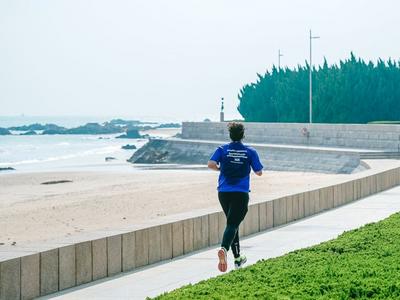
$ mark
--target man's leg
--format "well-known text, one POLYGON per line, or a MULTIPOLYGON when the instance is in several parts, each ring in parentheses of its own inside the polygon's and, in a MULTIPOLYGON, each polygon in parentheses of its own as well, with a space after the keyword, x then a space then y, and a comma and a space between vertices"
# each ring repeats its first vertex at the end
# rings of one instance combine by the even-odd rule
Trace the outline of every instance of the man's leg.
MULTIPOLYGON (((229 209, 227 214, 227 225, 223 237, 222 246, 228 251, 231 246, 235 246, 233 250, 234 255, 240 253, 235 253, 237 249, 240 252, 239 243, 239 238, 238 229, 240 224, 244 218, 247 212, 248 208, 248 200, 249 198, 247 193, 235 192, 229 193, 223 193, 222 198, 229 197, 229 209)), ((219 202, 226 202, 227 200, 223 199, 219 202)))

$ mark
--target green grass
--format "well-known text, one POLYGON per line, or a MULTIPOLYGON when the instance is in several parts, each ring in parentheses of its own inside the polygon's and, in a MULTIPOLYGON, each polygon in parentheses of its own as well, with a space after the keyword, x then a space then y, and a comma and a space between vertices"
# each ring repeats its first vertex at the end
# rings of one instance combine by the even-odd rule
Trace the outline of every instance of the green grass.
POLYGON ((369 224, 361 228, 344 233, 336 239, 308 248, 292 252, 288 254, 274 259, 262 260, 252 266, 204 281, 194 285, 189 285, 158 297, 155 299, 368 299, 400 299, 400 214, 398 213, 378 223, 369 224))

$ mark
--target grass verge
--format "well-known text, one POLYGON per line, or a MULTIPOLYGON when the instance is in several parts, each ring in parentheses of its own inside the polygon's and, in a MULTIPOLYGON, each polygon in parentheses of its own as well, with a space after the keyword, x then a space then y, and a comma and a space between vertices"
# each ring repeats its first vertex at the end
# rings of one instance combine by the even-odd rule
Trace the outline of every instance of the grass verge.
POLYGON ((320 299, 400 299, 400 214, 396 213, 388 218, 379 222, 366 225, 358 229, 346 232, 336 239, 308 248, 295 251, 280 257, 261 261, 249 267, 191 285, 186 286, 155 298, 158 299, 320 299))

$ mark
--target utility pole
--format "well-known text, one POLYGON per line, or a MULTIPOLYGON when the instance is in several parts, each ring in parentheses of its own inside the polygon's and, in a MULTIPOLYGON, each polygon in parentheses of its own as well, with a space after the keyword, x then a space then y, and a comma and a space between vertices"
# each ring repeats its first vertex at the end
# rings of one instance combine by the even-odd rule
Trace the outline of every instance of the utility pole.
POLYGON ((278 53, 278 72, 280 69, 280 60, 283 55, 280 50, 279 48, 278 53))
POLYGON ((310 28, 309 43, 310 41, 309 56, 310 54, 309 61, 309 102, 309 123, 312 124, 312 40, 314 39, 318 39, 321 37, 317 36, 312 36, 312 32, 310 28))

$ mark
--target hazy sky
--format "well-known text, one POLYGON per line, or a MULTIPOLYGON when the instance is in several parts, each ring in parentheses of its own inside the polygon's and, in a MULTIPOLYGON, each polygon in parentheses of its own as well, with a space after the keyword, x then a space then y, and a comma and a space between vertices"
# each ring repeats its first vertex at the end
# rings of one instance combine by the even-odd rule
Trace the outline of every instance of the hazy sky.
POLYGON ((185 0, 153 1, 55 0, 39 1, 0 0, 0 115, 79 115, 149 117, 176 120, 201 120, 207 117, 217 120, 220 97, 225 97, 226 114, 228 118, 240 117, 236 110, 238 92, 243 85, 256 79, 256 73, 263 73, 277 62, 279 48, 283 53, 281 65, 294 66, 308 59, 308 36, 310 27, 321 39, 314 41, 314 63, 321 63, 325 55, 330 64, 349 56, 350 51, 366 59, 389 58, 400 59, 400 2, 396 0, 365 1, 357 0, 331 0, 327 1, 307 0, 251 1, 185 0))

